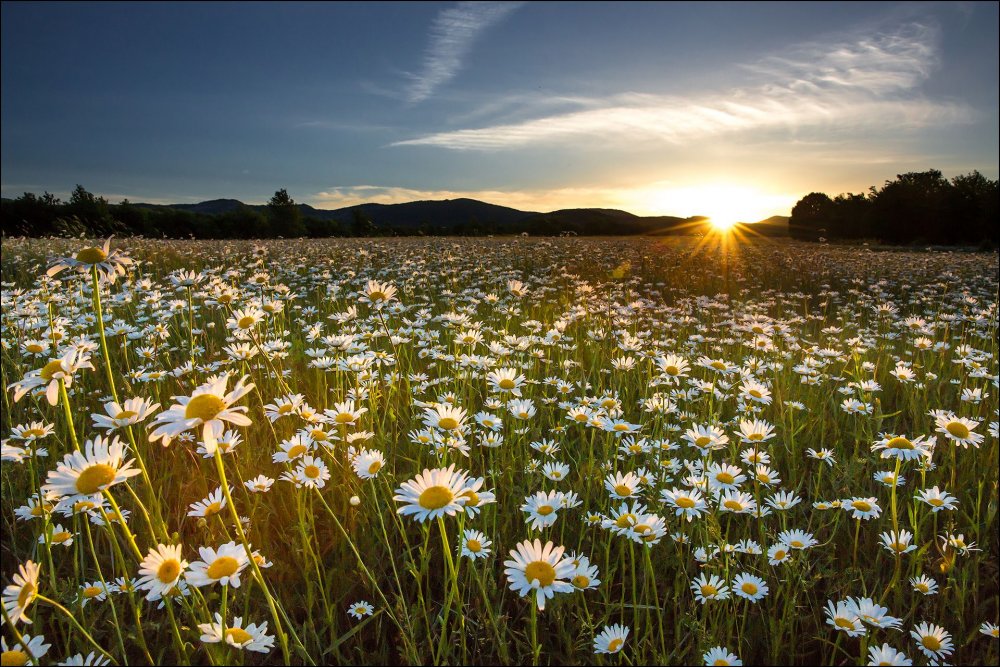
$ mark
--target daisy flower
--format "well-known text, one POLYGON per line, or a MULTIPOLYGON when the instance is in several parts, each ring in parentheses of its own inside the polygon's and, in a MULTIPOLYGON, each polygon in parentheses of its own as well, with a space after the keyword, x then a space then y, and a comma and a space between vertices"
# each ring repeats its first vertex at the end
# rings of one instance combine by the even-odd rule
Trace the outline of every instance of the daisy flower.
POLYGON ((619 473, 609 474, 605 480, 605 487, 613 500, 621 500, 635 497, 641 485, 640 479, 633 473, 630 472, 625 474, 619 473))
POLYGON ((445 469, 441 468, 432 470, 426 469, 414 479, 403 482, 392 499, 405 504, 396 511, 404 515, 413 515, 414 520, 422 523, 429 519, 434 519, 446 515, 453 516, 462 509, 468 498, 462 494, 467 480, 467 473, 455 470, 454 464, 445 469))
POLYGON ((324 487, 327 480, 331 479, 331 474, 326 464, 321 458, 310 455, 305 455, 299 460, 298 465, 292 473, 284 473, 283 478, 287 479, 290 477, 297 487, 303 487, 320 489, 324 487))
POLYGON ((564 556, 565 546, 556 547, 550 540, 543 546, 538 538, 533 542, 526 540, 518 544, 516 549, 509 552, 511 559, 504 561, 505 570, 511 589, 523 597, 534 591, 538 611, 544 610, 546 599, 553 597, 555 593, 568 593, 574 590, 573 585, 565 579, 571 576, 575 568, 572 559, 564 556))
POLYGON ((873 667, 885 665, 892 666, 906 667, 913 665, 912 660, 903 653, 890 646, 887 642, 880 647, 871 646, 868 650, 869 658, 868 666, 873 667))
POLYGON ((953 643, 950 634, 942 627, 922 621, 910 631, 910 635, 917 643, 920 650, 931 660, 940 660, 953 653, 953 643))
POLYGON ((895 457, 901 460, 913 460, 922 457, 927 457, 934 443, 928 436, 920 436, 911 440, 904 436, 894 435, 888 435, 871 446, 871 451, 881 451, 881 458, 885 459, 895 457))
POLYGON ((842 500, 842 508, 851 513, 852 518, 867 520, 877 518, 881 514, 881 509, 878 504, 876 498, 872 497, 864 498, 857 497, 849 499, 842 500))
POLYGON ((110 664, 110 660, 104 656, 94 651, 92 651, 85 656, 81 653, 76 654, 56 664, 61 666, 74 667, 101 667, 110 664))
POLYGON ((17 403, 24 395, 38 387, 45 386, 45 397, 50 405, 55 406, 58 402, 60 379, 67 388, 71 386, 74 374, 81 368, 94 368, 89 359, 89 353, 73 348, 57 359, 52 359, 41 368, 30 371, 18 382, 13 383, 7 387, 14 389, 14 402, 17 403))
POLYGON ((778 538, 779 542, 793 549, 806 549, 817 545, 818 541, 814 539, 813 534, 797 529, 793 529, 780 532, 778 538))
POLYGON ((380 451, 364 449, 352 462, 352 466, 357 476, 364 480, 371 479, 376 477, 385 464, 385 457, 380 451))
POLYGON ((470 516, 476 516, 481 512, 484 505, 496 502, 496 495, 491 491, 487 491, 481 490, 485 480, 484 476, 477 478, 467 478, 463 488, 459 495, 465 498, 464 508, 466 513, 470 516))
POLYGON ((46 275, 50 277, 54 276, 66 269, 76 269, 81 272, 96 271, 101 282, 114 283, 118 276, 125 276, 126 268, 134 264, 133 260, 118 249, 110 250, 110 237, 102 247, 93 246, 84 248, 71 257, 61 257, 46 271, 46 275))
POLYGON ((219 513, 226 505, 226 499, 222 487, 218 487, 205 498, 189 505, 190 510, 186 516, 209 518, 219 513))
POLYGON ((884 532, 880 535, 881 545, 890 553, 894 555, 902 555, 914 551, 917 547, 914 545, 910 544, 913 536, 909 531, 901 530, 897 533, 894 531, 884 532))
POLYGON ((937 417, 935 421, 937 427, 936 432, 941 434, 954 443, 966 449, 969 445, 978 448, 985 438, 983 434, 973 432, 980 422, 958 417, 951 412, 937 417))
POLYGON ((741 441, 747 443, 754 443, 767 441, 775 436, 773 425, 765 421, 756 420, 748 421, 740 421, 740 433, 741 441))
POLYGON ((202 559, 191 564, 185 580, 192 586, 200 587, 218 583, 236 588, 240 587, 240 575, 249 563, 246 551, 243 546, 231 541, 215 549, 208 547, 199 547, 199 554, 202 559))
POLYGON ((914 498, 923 502, 931 506, 933 512, 938 512, 942 510, 955 510, 958 503, 958 499, 945 492, 941 491, 936 485, 932 488, 918 491, 914 498))
POLYGON ((121 404, 111 401, 104 404, 106 415, 96 413, 90 414, 95 427, 111 431, 143 421, 160 407, 160 403, 153 403, 147 399, 141 398, 132 398, 121 404))
POLYGON ((463 535, 461 547, 461 556, 467 557, 473 560, 485 558, 491 554, 490 547, 493 543, 480 531, 466 529, 463 535))
POLYGON ((937 594, 938 590, 938 585, 936 581, 925 575, 921 575, 918 577, 914 577, 909 580, 911 585, 915 591, 927 596, 937 594))
POLYGON ((362 415, 368 411, 365 407, 356 408, 354 400, 347 400, 347 401, 336 403, 332 409, 325 409, 324 414, 331 423, 341 426, 355 426, 362 415))
POLYGON ((558 517, 557 511, 561 508, 561 494, 554 490, 547 493, 539 491, 525 499, 524 503, 520 509, 527 514, 524 522, 531 523, 531 529, 540 530, 546 528, 554 524, 558 517))
POLYGON ((710 649, 703 654, 702 658, 706 666, 742 666, 743 664, 737 655, 730 652, 724 647, 718 646, 710 649))
POLYGON ((41 487, 43 493, 55 495, 69 502, 84 499, 94 500, 99 497, 104 490, 133 476, 141 474, 141 470, 133 468, 133 460, 124 461, 125 445, 116 435, 112 441, 98 436, 92 440, 85 441, 84 450, 67 453, 55 471, 48 472, 45 484, 41 487))
POLYGON ((826 624, 833 626, 836 630, 844 632, 850 637, 859 637, 866 634, 866 630, 857 613, 856 607, 849 600, 843 601, 839 601, 835 606, 832 600, 828 600, 825 611, 827 618, 826 624))
POLYGON ((676 488, 669 490, 661 490, 661 500, 674 510, 675 516, 683 516, 690 522, 696 517, 707 511, 707 505, 701 493, 697 489, 687 490, 683 490, 676 488))
POLYGON ((244 384, 247 376, 241 378, 231 392, 226 393, 229 376, 225 374, 195 389, 191 396, 173 396, 177 402, 168 410, 159 414, 151 425, 155 427, 149 438, 152 443, 162 439, 164 446, 168 446, 172 440, 185 431, 202 426, 201 438, 207 449, 213 452, 219 438, 225 429, 224 421, 239 426, 249 426, 252 422, 244 413, 249 409, 245 406, 233 407, 234 403, 248 393, 256 386, 252 383, 244 384))
POLYGON ((486 380, 493 392, 507 392, 517 397, 521 397, 521 388, 526 381, 525 375, 518 373, 517 369, 513 368, 502 368, 491 372, 486 375, 486 380))
POLYGON ((51 645, 44 643, 45 638, 40 635, 34 636, 23 634, 22 639, 23 643, 15 641, 8 645, 5 638, 0 637, 0 659, 3 665, 38 665, 38 659, 46 655, 51 645))
POLYGON ((994 623, 987 622, 983 622, 979 628, 979 632, 984 635, 995 639, 1000 637, 1000 626, 994 623))
POLYGON ((348 614, 357 620, 361 620, 364 616, 371 616, 374 612, 374 607, 368 602, 363 600, 354 603, 348 607, 348 614))
POLYGON ((222 642, 239 649, 263 653, 268 653, 272 650, 274 643, 274 636, 266 634, 268 625, 266 621, 258 625, 253 623, 243 628, 243 618, 238 616, 234 618, 232 627, 225 625, 220 614, 215 613, 215 623, 199 624, 198 629, 203 633, 200 638, 204 643, 217 643, 222 642))
POLYGON ((746 573, 740 573, 734 577, 731 585, 734 595, 748 600, 752 602, 757 602, 769 593, 769 588, 765 580, 753 575, 746 573))
POLYGON ((833 451, 827 448, 822 448, 818 451, 808 447, 807 452, 809 457, 826 462, 830 467, 834 466, 836 462, 833 451))
POLYGON ((600 584, 598 567, 590 563, 589 559, 585 556, 576 556, 572 558, 576 569, 572 572, 570 582, 578 590, 596 589, 600 584))
POLYGON ((148 554, 141 563, 138 571, 139 577, 136 583, 136 589, 148 591, 145 599, 152 600, 161 598, 178 584, 179 579, 189 564, 181 556, 182 549, 181 545, 174 545, 170 546, 161 544, 154 548, 150 548, 148 554))
POLYGON ((620 652, 630 631, 629 628, 620 624, 608 625, 593 640, 595 654, 611 654, 620 652))
POLYGON ((95 581, 91 583, 85 583, 80 586, 79 595, 79 601, 82 607, 86 606, 91 601, 102 601, 106 600, 109 593, 116 592, 110 584, 106 584, 99 581, 95 581))
POLYGON ((464 432, 464 421, 466 418, 466 411, 460 407, 443 404, 433 408, 429 408, 425 409, 423 422, 429 428, 435 428, 447 431, 451 431, 464 432))
POLYGON ((697 578, 693 580, 690 586, 691 590, 695 593, 695 599, 699 602, 703 604, 710 600, 724 600, 729 598, 730 590, 723 580, 719 576, 714 574, 710 575, 703 573, 697 578))
POLYGON ((15 624, 19 621, 29 624, 33 623, 25 614, 26 610, 38 593, 38 580, 40 567, 29 559, 26 563, 19 565, 18 573, 14 574, 11 584, 6 587, 2 594, 2 603, 11 623, 15 624))

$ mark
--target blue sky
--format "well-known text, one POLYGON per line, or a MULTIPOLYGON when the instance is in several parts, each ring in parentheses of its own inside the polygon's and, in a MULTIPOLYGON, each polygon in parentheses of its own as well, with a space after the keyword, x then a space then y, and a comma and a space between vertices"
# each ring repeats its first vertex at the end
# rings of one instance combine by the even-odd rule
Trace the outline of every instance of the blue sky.
POLYGON ((949 177, 977 169, 993 179, 998 177, 998 5, 994 3, 274 3, 2 3, 2 195, 47 191, 66 197, 77 182, 112 201, 191 202, 226 196, 260 204, 283 186, 295 200, 330 209, 367 201, 391 202, 468 196, 529 210, 595 206, 622 208, 641 214, 728 215, 748 219, 784 212, 809 191, 858 192, 907 171, 939 168, 949 177))

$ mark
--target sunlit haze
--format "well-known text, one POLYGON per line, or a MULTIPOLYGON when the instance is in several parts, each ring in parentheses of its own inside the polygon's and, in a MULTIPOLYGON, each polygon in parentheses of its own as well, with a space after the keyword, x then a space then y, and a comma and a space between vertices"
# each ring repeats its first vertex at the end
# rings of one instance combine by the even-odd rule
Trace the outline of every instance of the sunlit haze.
POLYGON ((948 178, 974 170, 998 178, 998 7, 996 3, 251 3, 4 3, 2 7, 2 195, 49 191, 65 199, 77 183, 113 202, 188 203, 223 197, 261 204, 282 187, 297 201, 321 208, 465 197, 537 212, 580 207, 619 208, 641 215, 709 216, 717 225, 784 214, 807 192, 863 192, 904 172, 937 168, 948 178))

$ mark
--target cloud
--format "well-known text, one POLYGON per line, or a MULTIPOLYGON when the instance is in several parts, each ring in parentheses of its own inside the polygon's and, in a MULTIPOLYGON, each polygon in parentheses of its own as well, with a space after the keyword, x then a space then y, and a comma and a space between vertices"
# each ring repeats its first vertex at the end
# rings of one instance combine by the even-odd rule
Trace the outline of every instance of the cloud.
POLYGON ((525 121, 436 133, 393 143, 392 146, 425 145, 457 150, 500 150, 544 143, 591 141, 632 142, 660 141, 680 145, 724 133, 747 133, 774 129, 795 130, 814 127, 854 129, 915 128, 932 124, 970 122, 975 114, 966 106, 955 102, 926 100, 918 94, 917 87, 929 77, 938 64, 936 30, 919 23, 910 23, 892 32, 862 33, 838 40, 796 46, 780 54, 741 67, 753 85, 726 91, 685 97, 629 93, 594 102, 588 108, 534 118, 525 121))
POLYGON ((524 4, 520 2, 460 2, 457 6, 441 11, 433 21, 430 34, 430 43, 425 51, 422 72, 412 76, 413 80, 407 91, 407 100, 411 103, 417 103, 426 99, 440 86, 453 78, 462 67, 463 61, 478 36, 524 4))

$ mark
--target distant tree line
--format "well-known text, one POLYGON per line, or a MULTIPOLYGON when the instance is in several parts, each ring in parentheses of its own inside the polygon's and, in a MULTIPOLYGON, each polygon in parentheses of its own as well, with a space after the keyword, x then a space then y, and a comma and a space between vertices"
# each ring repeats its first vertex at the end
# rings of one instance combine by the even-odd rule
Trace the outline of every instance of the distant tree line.
POLYGON ((1000 193, 997 180, 991 180, 976 171, 947 180, 939 170, 901 174, 878 189, 873 185, 867 194, 843 193, 831 199, 826 193, 813 192, 800 199, 793 209, 789 223, 790 236, 804 240, 874 239, 887 243, 925 245, 981 244, 996 247, 998 236, 1000 193))

